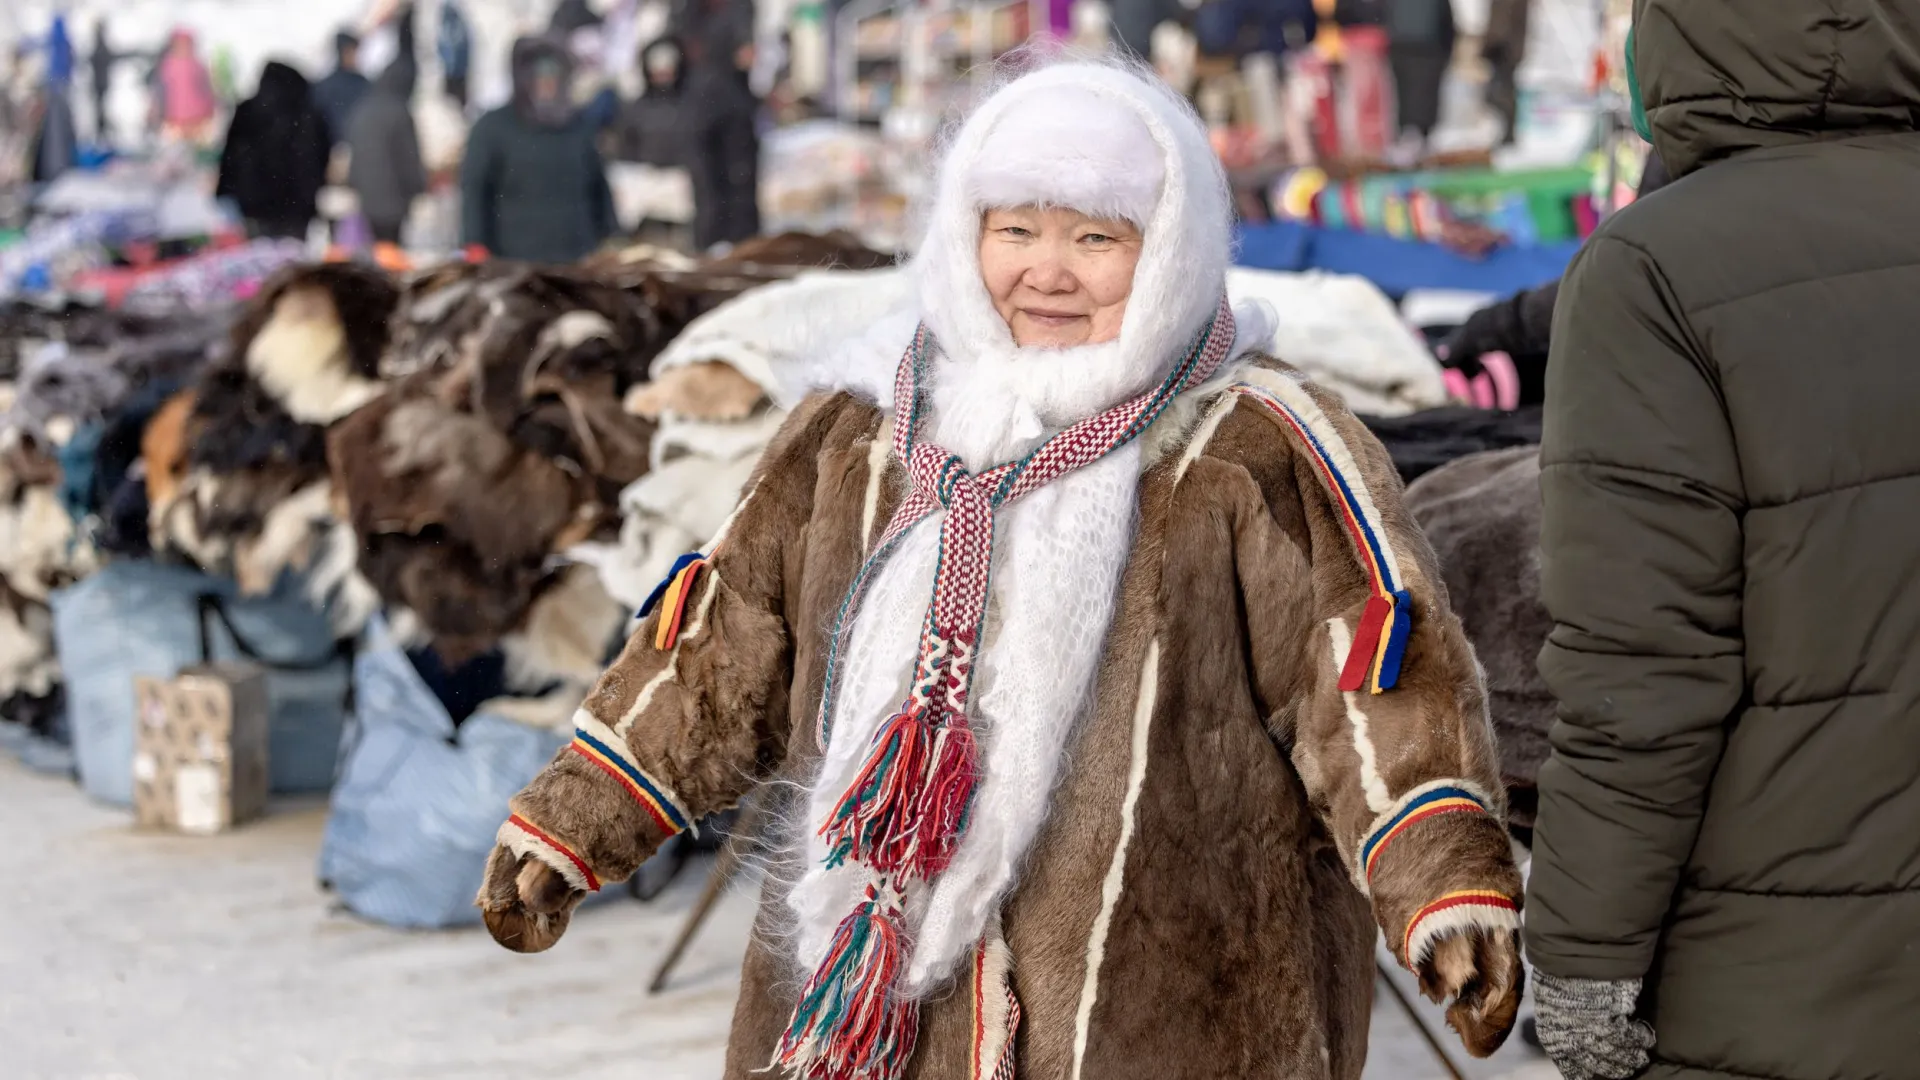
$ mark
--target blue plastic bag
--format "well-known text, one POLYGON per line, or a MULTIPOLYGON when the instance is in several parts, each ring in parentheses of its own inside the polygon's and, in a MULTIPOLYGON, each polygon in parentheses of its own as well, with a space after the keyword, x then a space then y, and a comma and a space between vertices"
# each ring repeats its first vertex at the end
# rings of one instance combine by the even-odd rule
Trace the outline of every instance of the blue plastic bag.
POLYGON ((235 583, 182 567, 128 559, 110 563, 98 573, 50 596, 56 649, 66 683, 68 716, 82 785, 92 797, 117 805, 131 805, 136 675, 171 679, 181 668, 202 662, 202 597, 211 597, 215 614, 206 630, 212 660, 265 660, 269 707, 270 789, 282 793, 320 792, 330 788, 340 756, 350 677, 349 663, 337 652, 329 622, 300 596, 296 585, 288 581, 271 597, 240 597, 235 583), (311 670, 284 670, 275 664, 312 665, 311 670))
POLYGON ((480 712, 456 727, 405 654, 376 621, 355 661, 357 733, 334 793, 319 862, 319 874, 348 908, 364 917, 399 927, 440 928, 480 922, 474 903, 499 826, 508 814, 508 799, 529 782, 567 741, 567 737, 480 712))

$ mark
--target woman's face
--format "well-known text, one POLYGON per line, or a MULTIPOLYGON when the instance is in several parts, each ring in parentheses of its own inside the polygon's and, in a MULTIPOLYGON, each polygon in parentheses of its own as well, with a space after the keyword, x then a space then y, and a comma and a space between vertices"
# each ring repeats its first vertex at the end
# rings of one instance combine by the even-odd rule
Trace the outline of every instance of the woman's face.
POLYGON ((1119 335, 1142 246, 1141 231, 1126 221, 1097 219, 1069 209, 1023 207, 987 211, 983 216, 979 252, 983 281, 996 309, 1020 346, 1065 348, 1114 341, 1119 335))

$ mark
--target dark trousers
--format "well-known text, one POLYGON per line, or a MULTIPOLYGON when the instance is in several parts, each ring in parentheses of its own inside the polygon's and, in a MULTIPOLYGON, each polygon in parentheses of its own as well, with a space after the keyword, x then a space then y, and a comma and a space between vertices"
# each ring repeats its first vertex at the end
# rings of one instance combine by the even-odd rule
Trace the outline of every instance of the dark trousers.
POLYGON ((368 223, 371 234, 375 242, 399 244, 401 240, 401 235, 404 222, 390 222, 378 221, 370 219, 368 223))
POLYGON ((730 111, 708 116, 695 116, 687 161, 695 203, 694 242, 696 249, 703 251, 718 243, 736 243, 760 234, 761 224, 757 197, 759 142, 751 113, 730 111))
POLYGON ((1486 104, 1499 116, 1502 126, 1501 144, 1506 145, 1514 142, 1518 102, 1517 96, 1516 65, 1493 62, 1485 91, 1486 104))
POLYGON ((1424 137, 1431 133, 1439 118, 1442 84, 1451 59, 1451 53, 1436 46, 1396 46, 1389 47, 1389 61, 1395 83, 1398 123, 1401 132, 1412 128, 1424 137))

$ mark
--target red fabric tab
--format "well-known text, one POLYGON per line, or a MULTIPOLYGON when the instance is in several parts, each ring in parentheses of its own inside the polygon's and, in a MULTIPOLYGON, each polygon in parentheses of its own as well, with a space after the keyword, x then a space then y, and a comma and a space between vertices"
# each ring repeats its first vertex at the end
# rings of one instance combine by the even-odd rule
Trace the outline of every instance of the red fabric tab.
POLYGON ((1377 595, 1368 598, 1357 633, 1341 674, 1339 688, 1346 692, 1358 692, 1365 688, 1386 622, 1393 609, 1386 599, 1377 595))

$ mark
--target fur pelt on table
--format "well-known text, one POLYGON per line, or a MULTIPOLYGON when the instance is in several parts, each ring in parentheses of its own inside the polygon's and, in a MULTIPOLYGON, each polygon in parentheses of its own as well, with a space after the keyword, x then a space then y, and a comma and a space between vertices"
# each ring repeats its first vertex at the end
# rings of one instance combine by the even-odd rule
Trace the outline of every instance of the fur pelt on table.
POLYGON ((384 271, 350 264, 291 267, 271 280, 237 318, 223 354, 204 370, 193 389, 161 407, 143 437, 151 538, 156 551, 181 553, 210 572, 233 574, 248 591, 269 591, 284 570, 308 567, 328 533, 330 504, 324 430, 384 392, 378 368, 399 289, 384 271))
POLYGON ((387 394, 336 425, 328 434, 327 451, 334 493, 357 543, 358 569, 403 630, 412 628, 450 664, 504 644, 513 681, 527 685, 564 675, 533 639, 551 636, 554 626, 597 626, 612 603, 555 565, 555 556, 575 544, 618 531, 618 492, 648 471, 654 424, 621 409, 622 398, 646 378, 647 365, 684 323, 684 315, 665 293, 641 280, 614 282, 582 271, 503 264, 436 271, 408 284, 381 369, 392 378, 387 394), (538 624, 548 630, 531 636, 518 632, 538 624))
POLYGON ((1409 483, 1450 462, 1478 453, 1539 444, 1541 436, 1542 409, 1536 405, 1509 412, 1450 405, 1392 417, 1362 415, 1360 419, 1385 446, 1403 480, 1409 483))
POLYGON ((1553 624, 1539 598, 1539 542, 1541 521, 1539 447, 1526 446, 1465 456, 1430 472, 1407 488, 1405 504, 1434 547, 1451 602, 1485 670, 1489 706, 1499 745, 1502 773, 1510 794, 1510 820, 1516 831, 1530 831, 1537 802, 1534 783, 1548 753, 1547 734, 1557 706, 1538 671, 1536 659, 1553 624))

